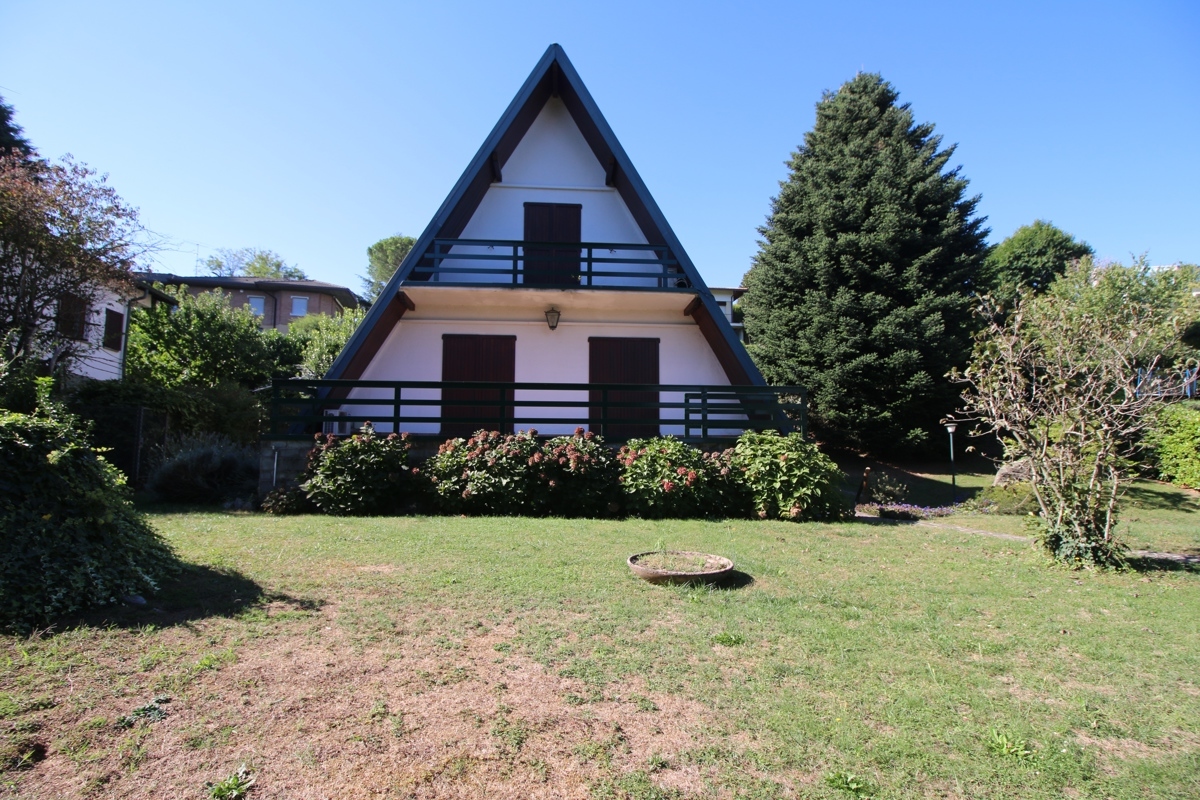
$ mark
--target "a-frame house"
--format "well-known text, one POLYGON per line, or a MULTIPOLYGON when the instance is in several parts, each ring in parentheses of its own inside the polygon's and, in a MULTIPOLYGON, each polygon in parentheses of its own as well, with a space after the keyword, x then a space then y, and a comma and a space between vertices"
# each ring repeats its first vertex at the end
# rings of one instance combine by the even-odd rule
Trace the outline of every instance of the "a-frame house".
POLYGON ((309 382, 322 392, 322 411, 345 418, 325 425, 341 432, 368 418, 380 429, 449 437, 479 429, 536 428, 544 434, 566 433, 581 425, 617 439, 663 433, 703 439, 744 428, 787 426, 775 400, 780 391, 768 387, 560 45, 549 47, 322 382, 309 382))

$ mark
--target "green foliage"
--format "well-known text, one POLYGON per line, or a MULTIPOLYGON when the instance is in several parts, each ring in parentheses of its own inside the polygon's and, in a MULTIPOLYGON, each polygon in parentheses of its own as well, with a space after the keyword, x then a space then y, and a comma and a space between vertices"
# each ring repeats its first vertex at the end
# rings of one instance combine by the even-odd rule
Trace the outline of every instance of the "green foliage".
POLYGON ((969 504, 981 512, 1015 516, 1026 516, 1037 513, 1039 509, 1037 499, 1028 482, 1017 482, 1004 486, 991 486, 984 488, 969 504))
POLYGON ((1159 475, 1162 479, 1178 485, 1200 489, 1200 406, 1192 404, 1175 404, 1166 407, 1159 413, 1155 426, 1149 433, 1147 437, 1159 475))
POLYGON ((411 447, 408 434, 379 436, 368 422, 360 432, 340 441, 331 435, 321 438, 309 457, 308 479, 301 485, 310 501, 323 512, 338 515, 377 515, 402 513, 408 510, 418 497, 418 487, 414 484, 412 472, 408 467, 408 452, 411 447))
POLYGON ((25 631, 67 613, 115 602, 120 596, 155 591, 159 580, 176 569, 172 550, 131 506, 121 473, 98 456, 71 416, 53 417, 0 413, 0 557, 0 628, 25 631))
POLYGON ((298 350, 298 376, 305 378, 323 378, 365 316, 365 311, 361 309, 350 309, 341 314, 332 316, 321 314, 308 315, 290 324, 287 337, 294 342, 298 350))
POLYGON ((623 469, 619 481, 624 497, 624 510, 631 515, 652 518, 727 517, 745 517, 748 505, 747 499, 735 480, 727 480, 733 471, 723 454, 706 454, 668 435, 649 439, 632 439, 618 451, 617 459, 623 469))
POLYGON ((619 508, 618 476, 620 467, 611 450, 599 436, 580 427, 570 436, 560 436, 549 439, 541 447, 540 459, 535 455, 539 483, 544 489, 546 510, 551 516, 600 518, 613 515, 619 508))
POLYGON ((450 440, 441 445, 437 454, 426 462, 425 471, 433 485, 439 507, 445 512, 485 515, 526 515, 535 516, 545 513, 543 485, 539 478, 545 457, 538 442, 536 429, 512 434, 481 430, 465 441, 460 438, 450 440))
POLYGON ((994 755, 1006 758, 1012 758, 1019 761, 1032 762, 1038 761, 1038 755, 1027 743, 1025 739, 1011 736, 992 727, 989 731, 987 742, 987 749, 994 755))
POLYGON ((754 510, 760 518, 803 520, 839 519, 847 515, 849 505, 840 492, 845 476, 833 461, 813 444, 805 442, 799 432, 783 436, 772 431, 762 433, 746 432, 739 438, 733 454, 733 464, 740 474, 739 480, 750 490, 754 510))
POLYGON ((1011 298, 1019 288, 1026 288, 1036 293, 1044 292, 1054 280, 1065 272, 1068 264, 1094 254, 1092 247, 1044 220, 1036 220, 1032 225, 1022 226, 989 253, 984 266, 984 285, 1001 297, 1011 298))
POLYGON ((1021 291, 1010 308, 1001 308, 985 297, 979 310, 986 323, 966 371, 954 377, 966 386, 963 415, 1000 438, 1008 461, 1027 459, 1031 467, 1031 487, 1039 505, 1040 542, 1054 558, 1074 566, 1113 566, 1122 563, 1123 546, 1115 535, 1122 490, 1134 479, 1138 442, 1153 423, 1162 398, 1138 389, 1138 370, 1151 371, 1189 355, 1180 335, 1200 314, 1200 301, 1191 293, 1196 277, 1190 269, 1152 270, 1142 261, 1132 266, 1110 265, 1097 267, 1087 258, 1073 264, 1042 295, 1021 291))
POLYGON ((368 247, 368 275, 363 278, 364 291, 369 300, 374 301, 379 295, 399 266, 415 244, 415 238, 401 235, 395 235, 383 239, 368 247))
POLYGON ((826 776, 826 783, 833 788, 863 800, 870 800, 873 796, 876 789, 868 779, 846 771, 839 771, 826 776))
POLYGON ((949 163, 955 148, 942 148, 931 124, 915 124, 909 106, 897 103, 898 92, 877 74, 862 73, 818 102, 815 125, 790 161, 790 173, 773 202, 758 255, 744 281, 748 291, 742 299, 750 353, 769 381, 807 386, 813 426, 820 438, 876 452, 905 449, 926 442, 937 421, 955 406, 955 391, 942 378, 949 369, 967 363, 973 324, 970 299, 985 252, 986 229, 975 215, 978 198, 966 198, 967 181, 949 163))
POLYGON ((205 787, 208 791, 208 797, 214 800, 244 800, 255 783, 255 779, 244 763, 238 770, 221 781, 215 783, 209 782, 205 787))
POLYGON ((163 303, 149 309, 135 309, 131 317, 126 356, 127 374, 132 380, 169 387, 192 386, 214 386, 224 382, 233 382, 251 389, 268 383, 276 368, 276 349, 272 342, 279 335, 276 331, 262 332, 258 318, 247 308, 232 308, 228 296, 219 290, 190 295, 185 286, 164 288, 179 302, 174 309, 163 303))
POLYGON ((236 498, 245 498, 254 494, 258 475, 257 457, 253 447, 239 445, 224 436, 212 434, 173 436, 162 450, 159 462, 151 472, 146 485, 147 490, 161 500, 175 503, 216 504, 236 498))
POLYGON ((213 386, 170 387, 133 380, 93 381, 81 383, 67 397, 68 405, 78 413, 100 407, 143 407, 168 414, 171 429, 181 434, 211 434, 223 436, 241 444, 251 444, 258 440, 263 408, 257 396, 247 388, 231 382, 223 382, 213 386))
POLYGON ((258 248, 220 249, 217 255, 209 256, 204 265, 216 276, 241 276, 281 280, 307 280, 308 276, 298 266, 286 264, 282 257, 272 251, 258 248))

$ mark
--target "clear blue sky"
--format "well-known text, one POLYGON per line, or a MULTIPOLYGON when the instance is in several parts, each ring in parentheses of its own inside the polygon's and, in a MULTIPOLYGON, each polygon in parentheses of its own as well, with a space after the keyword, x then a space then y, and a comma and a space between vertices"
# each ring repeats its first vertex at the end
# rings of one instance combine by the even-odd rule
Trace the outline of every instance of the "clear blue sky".
POLYGON ((1200 2, 958 2, 511 3, 82 3, 5 0, 0 6, 0 92, 43 155, 72 154, 105 173, 151 229, 176 242, 155 266, 185 274, 216 248, 254 246, 273 249, 317 278, 359 287, 367 245, 392 233, 419 234, 549 43, 561 42, 709 285, 737 285, 757 248, 757 231, 786 172, 784 162, 813 124, 815 101, 861 70, 877 71, 894 84, 920 121, 934 122, 981 201, 995 243, 1036 218, 1046 218, 1094 246, 1101 257, 1124 261, 1145 251, 1153 263, 1200 262, 1200 2))

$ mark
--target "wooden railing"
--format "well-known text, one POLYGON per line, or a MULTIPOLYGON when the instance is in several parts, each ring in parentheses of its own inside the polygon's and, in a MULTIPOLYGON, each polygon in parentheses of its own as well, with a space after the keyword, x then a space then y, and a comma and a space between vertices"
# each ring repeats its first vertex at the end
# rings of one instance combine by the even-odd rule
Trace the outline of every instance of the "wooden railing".
POLYGON ((547 435, 555 435, 583 427, 613 441, 664 434, 694 441, 733 439, 745 430, 806 431, 805 390, 797 386, 741 386, 591 384, 277 379, 270 389, 268 429, 263 438, 274 440, 306 439, 321 431, 347 435, 369 421, 377 430, 447 438, 480 429, 505 430, 534 428, 547 435))
POLYGON ((504 284, 529 288, 606 287, 670 290, 690 290, 691 284, 666 245, 623 243, 573 243, 478 239, 435 239, 406 282, 438 282, 471 285, 489 285, 504 284))

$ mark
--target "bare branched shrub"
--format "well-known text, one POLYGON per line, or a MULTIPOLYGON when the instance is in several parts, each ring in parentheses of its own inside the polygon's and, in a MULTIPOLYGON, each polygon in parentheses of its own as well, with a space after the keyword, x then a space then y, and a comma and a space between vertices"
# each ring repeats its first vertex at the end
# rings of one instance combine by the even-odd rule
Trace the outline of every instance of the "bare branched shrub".
POLYGON ((979 310, 985 321, 966 371, 951 373, 953 379, 964 384, 962 418, 977 422, 974 434, 997 434, 1009 459, 1028 458, 1032 469, 1031 485, 1039 508, 1042 544, 1058 560, 1077 566, 1111 566, 1121 563, 1123 548, 1114 535, 1121 491, 1136 475, 1132 462, 1142 433, 1153 424, 1155 407, 1164 401, 1155 392, 1141 391, 1138 377, 1184 356, 1179 335, 1200 316, 1191 290, 1197 279, 1192 269, 1151 270, 1144 264, 1097 267, 1087 258, 1067 271, 1044 296, 1020 295, 1008 310, 986 297, 979 310))

